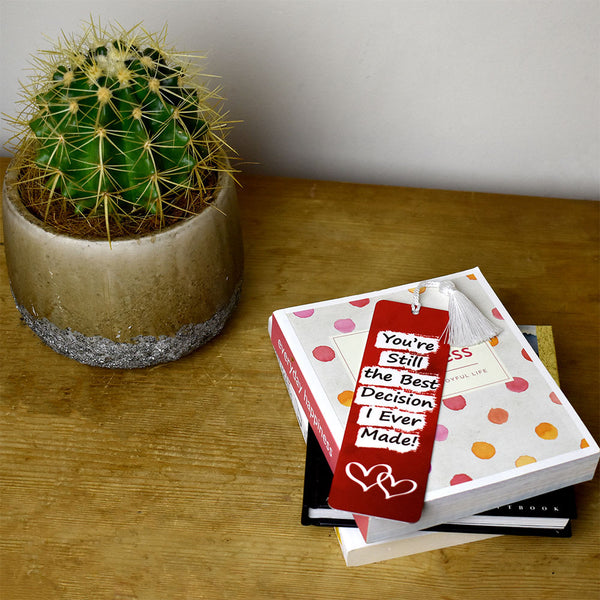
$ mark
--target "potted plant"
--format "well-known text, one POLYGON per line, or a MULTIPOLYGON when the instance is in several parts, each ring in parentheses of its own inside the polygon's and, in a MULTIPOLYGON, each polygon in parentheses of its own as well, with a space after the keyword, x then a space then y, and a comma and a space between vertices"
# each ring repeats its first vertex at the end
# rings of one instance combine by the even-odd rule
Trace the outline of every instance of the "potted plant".
POLYGON ((80 37, 66 39, 36 58, 38 73, 24 89, 25 105, 13 122, 17 130, 13 140, 14 155, 5 178, 3 205, 5 249, 12 294, 23 319, 44 342, 60 353, 90 365, 119 368, 143 367, 177 359, 199 347, 220 332, 239 299, 242 276, 243 251, 234 179, 225 135, 230 126, 221 113, 218 94, 199 82, 192 59, 165 47, 166 32, 149 34, 138 25, 129 31, 119 27, 102 28, 91 23, 80 37))

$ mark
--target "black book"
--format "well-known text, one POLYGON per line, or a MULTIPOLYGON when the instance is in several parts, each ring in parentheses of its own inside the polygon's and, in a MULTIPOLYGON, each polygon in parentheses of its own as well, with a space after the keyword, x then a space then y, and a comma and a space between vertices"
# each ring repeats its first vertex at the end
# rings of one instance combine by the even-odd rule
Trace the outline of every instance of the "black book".
MULTIPOLYGON (((571 520, 576 518, 576 510, 574 488, 571 486, 526 500, 506 505, 449 523, 432 527, 427 531, 549 536, 549 537, 571 537, 571 520)), ((301 524, 306 525, 347 527, 357 527, 351 513, 332 509, 327 502, 333 474, 316 438, 310 426, 308 430, 301 524)))

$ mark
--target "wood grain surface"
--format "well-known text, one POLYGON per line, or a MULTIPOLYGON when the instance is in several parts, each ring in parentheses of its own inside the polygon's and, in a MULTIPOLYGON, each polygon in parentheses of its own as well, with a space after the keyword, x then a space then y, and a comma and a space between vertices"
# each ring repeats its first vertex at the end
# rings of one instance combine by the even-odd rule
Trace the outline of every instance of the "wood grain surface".
POLYGON ((362 567, 346 568, 333 530, 300 526, 304 445, 267 333, 267 319, 274 309, 388 287, 479 266, 518 323, 553 325, 562 387, 595 438, 599 440, 599 204, 594 202, 387 187, 242 175, 240 193, 246 256, 245 279, 241 302, 223 333, 209 344, 178 362, 144 370, 106 370, 84 366, 51 351, 22 323, 11 296, 3 252, 0 259, 1 394, 0 403, 0 600, 99 599, 389 599, 599 598, 599 479, 577 486, 579 512, 571 540, 507 536, 362 567))

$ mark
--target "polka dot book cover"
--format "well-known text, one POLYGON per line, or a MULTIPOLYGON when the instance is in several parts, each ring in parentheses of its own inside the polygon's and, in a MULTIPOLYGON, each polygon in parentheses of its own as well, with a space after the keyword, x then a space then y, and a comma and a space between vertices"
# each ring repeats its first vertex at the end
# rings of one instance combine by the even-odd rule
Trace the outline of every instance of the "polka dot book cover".
MULTIPOLYGON (((478 268, 430 280, 434 282, 451 282, 494 326, 498 333, 487 342, 450 348, 421 518, 414 523, 403 521, 401 513, 394 519, 355 514, 355 520, 367 543, 398 538, 426 528, 592 479, 600 456, 599 448, 548 370, 539 359, 478 268)), ((384 290, 277 310, 268 319, 271 340, 302 429, 312 428, 331 467, 335 469, 354 397, 374 307, 380 299, 411 304, 417 282, 384 290)), ((385 383, 359 387, 362 397, 372 396, 374 405, 388 414, 426 414, 428 395, 400 387, 386 388, 385 383)), ((355 469, 352 476, 358 488, 390 490, 395 481, 377 464, 378 469, 355 469)), ((376 434, 381 441, 394 453, 393 442, 403 436, 402 428, 391 418, 376 434)), ((448 311, 448 296, 430 288, 421 295, 422 306, 448 311)))

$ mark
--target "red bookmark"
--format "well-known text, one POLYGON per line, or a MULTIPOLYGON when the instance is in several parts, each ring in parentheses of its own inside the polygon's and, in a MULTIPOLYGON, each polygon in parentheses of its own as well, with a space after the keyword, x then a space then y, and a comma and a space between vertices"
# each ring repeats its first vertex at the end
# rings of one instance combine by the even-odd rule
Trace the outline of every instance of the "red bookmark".
POLYGON ((378 302, 375 308, 351 408, 329 496, 329 506, 355 513, 409 522, 418 522, 422 512, 449 352, 445 334, 448 323, 448 311, 383 300, 378 302))

